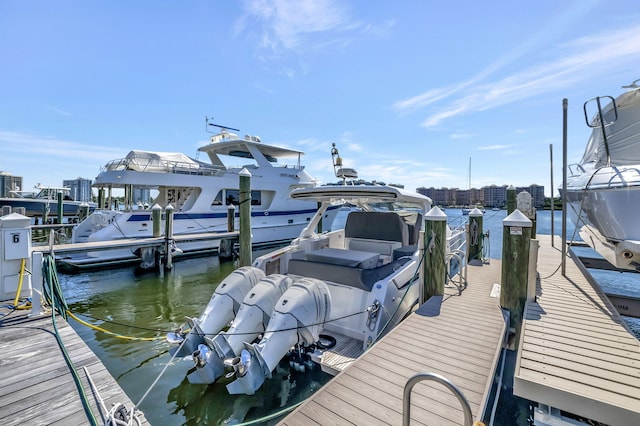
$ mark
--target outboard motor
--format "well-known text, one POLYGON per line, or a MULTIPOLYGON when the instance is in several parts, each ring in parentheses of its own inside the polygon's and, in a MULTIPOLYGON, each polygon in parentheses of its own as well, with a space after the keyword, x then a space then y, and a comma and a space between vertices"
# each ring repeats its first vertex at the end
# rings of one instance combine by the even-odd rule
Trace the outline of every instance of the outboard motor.
POLYGON ((193 353, 204 340, 207 335, 212 336, 216 334, 232 320, 239 309, 244 298, 256 284, 260 280, 265 276, 261 269, 249 266, 245 266, 235 270, 224 279, 217 287, 208 304, 198 319, 187 319, 191 330, 186 335, 180 332, 167 334, 167 340, 171 343, 182 344, 179 351, 175 356, 185 356, 193 353))
POLYGON ((310 278, 302 278, 291 286, 278 301, 270 320, 265 335, 258 344, 252 344, 244 343, 244 347, 239 357, 234 358, 231 364, 235 371, 236 380, 226 386, 230 394, 244 394, 253 395, 258 388, 264 383, 265 378, 270 378, 273 370, 281 359, 285 356, 292 346, 298 343, 310 345, 319 340, 319 335, 330 315, 331 298, 328 287, 323 281, 310 278))
POLYGON ((291 277, 279 274, 272 274, 259 281, 247 294, 231 326, 227 332, 221 332, 212 339, 205 338, 205 343, 198 345, 198 349, 193 354, 195 369, 191 370, 187 377, 190 383, 199 384, 208 384, 212 383, 224 374, 224 360, 236 357, 243 348, 243 342, 252 342, 262 332, 266 330, 272 313, 277 302, 291 285, 293 281, 291 277))

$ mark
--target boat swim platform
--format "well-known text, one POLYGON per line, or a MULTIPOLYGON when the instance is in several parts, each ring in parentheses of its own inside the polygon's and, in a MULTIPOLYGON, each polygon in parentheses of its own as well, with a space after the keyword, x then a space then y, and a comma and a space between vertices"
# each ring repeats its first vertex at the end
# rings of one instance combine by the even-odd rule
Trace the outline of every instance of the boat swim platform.
MULTIPOLYGON (((407 380, 416 374, 430 372, 442 375, 460 389, 468 400, 475 420, 483 419, 507 328, 498 297, 491 297, 493 284, 500 282, 501 262, 492 258, 489 264, 468 267, 468 287, 459 296, 457 288, 446 288, 444 297, 433 297, 387 334, 356 360, 278 424, 283 425, 402 425, 403 390, 407 380)), ((411 425, 462 425, 464 416, 460 402, 444 385, 431 381, 422 381, 413 388, 411 399, 411 425)))
MULTIPOLYGON (((71 372, 55 337, 51 315, 30 316, 31 310, 13 310, 3 307, 0 312, 0 360, 0 424, 7 426, 28 424, 35 425, 87 425, 89 421, 71 372)), ((56 315, 56 326, 68 353, 77 371, 92 411, 99 424, 104 424, 103 411, 97 395, 102 399, 107 410, 117 403, 123 404, 129 412, 133 408, 133 403, 111 375, 99 359, 61 316, 56 315), (97 389, 97 393, 89 382, 83 367, 86 367, 97 389)), ((142 425, 150 424, 140 412, 137 417, 142 425)))
POLYGON ((576 255, 570 249, 566 264, 566 276, 562 276, 559 266, 561 262, 561 238, 554 239, 555 248, 551 246, 551 235, 540 235, 536 300, 526 303, 514 379, 514 394, 532 401, 610 425, 640 425, 640 342, 630 331, 612 303, 608 299, 576 255))

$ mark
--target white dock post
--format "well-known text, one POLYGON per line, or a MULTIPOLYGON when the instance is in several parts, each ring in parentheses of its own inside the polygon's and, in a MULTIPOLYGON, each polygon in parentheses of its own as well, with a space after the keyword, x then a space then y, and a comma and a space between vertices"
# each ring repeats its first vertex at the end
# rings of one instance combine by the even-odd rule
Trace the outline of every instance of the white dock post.
POLYGON ((31 283, 32 287, 31 302, 31 312, 30 316, 37 316, 42 315, 42 308, 41 299, 43 295, 43 276, 42 272, 43 258, 43 252, 32 252, 31 283))
POLYGON ((174 210, 173 206, 170 204, 166 206, 165 211, 166 218, 165 219, 165 261, 164 270, 172 270, 172 263, 173 229, 173 218, 174 210))

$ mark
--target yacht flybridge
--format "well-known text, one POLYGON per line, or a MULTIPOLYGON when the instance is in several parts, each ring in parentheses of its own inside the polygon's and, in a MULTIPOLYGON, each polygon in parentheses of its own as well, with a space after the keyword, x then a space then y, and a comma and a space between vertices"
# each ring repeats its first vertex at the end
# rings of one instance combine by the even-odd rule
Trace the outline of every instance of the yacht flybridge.
MULTIPOLYGON (((180 345, 176 356, 190 357, 194 363, 187 376, 191 383, 212 383, 224 375, 235 380, 226 386, 231 394, 254 394, 271 375, 279 362, 288 356, 290 366, 297 371, 304 371, 319 363, 326 372, 337 374, 407 315, 417 303, 419 295, 419 272, 421 268, 420 231, 432 201, 427 197, 389 186, 337 185, 311 188, 298 188, 291 192, 290 199, 319 204, 318 211, 296 239, 289 245, 257 258, 252 265, 239 268, 220 283, 200 317, 189 320, 188 326, 167 336, 169 341, 180 345), (318 234, 315 229, 330 207, 339 202, 346 202, 355 207, 349 212, 344 228, 318 234)), ((461 249, 465 243, 464 229, 449 230, 446 243, 449 252, 461 249)))

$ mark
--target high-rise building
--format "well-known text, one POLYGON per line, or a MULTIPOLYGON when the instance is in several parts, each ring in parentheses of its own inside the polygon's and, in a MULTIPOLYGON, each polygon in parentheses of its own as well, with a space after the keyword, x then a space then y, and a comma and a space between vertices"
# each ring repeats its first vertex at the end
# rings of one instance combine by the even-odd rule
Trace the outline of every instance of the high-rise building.
POLYGON ((0 171, 0 197, 12 197, 11 191, 20 191, 24 190, 22 184, 23 178, 18 176, 14 176, 8 172, 0 171))
MULTIPOLYGON (((432 187, 428 188, 422 187, 417 188, 416 192, 427 196, 431 198, 434 205, 449 206, 472 206, 479 205, 487 207, 502 207, 506 206, 508 185, 497 186, 493 184, 479 189, 473 188, 467 190, 463 190, 456 188, 436 188, 432 187)), ((516 188, 516 194, 525 191, 529 192, 532 197, 532 203, 535 208, 542 208, 544 205, 544 186, 533 184, 526 187, 520 187, 516 188)))
POLYGON ((70 195, 73 200, 77 201, 92 202, 92 190, 91 188, 92 180, 79 177, 72 180, 63 180, 63 186, 70 189, 70 195))

